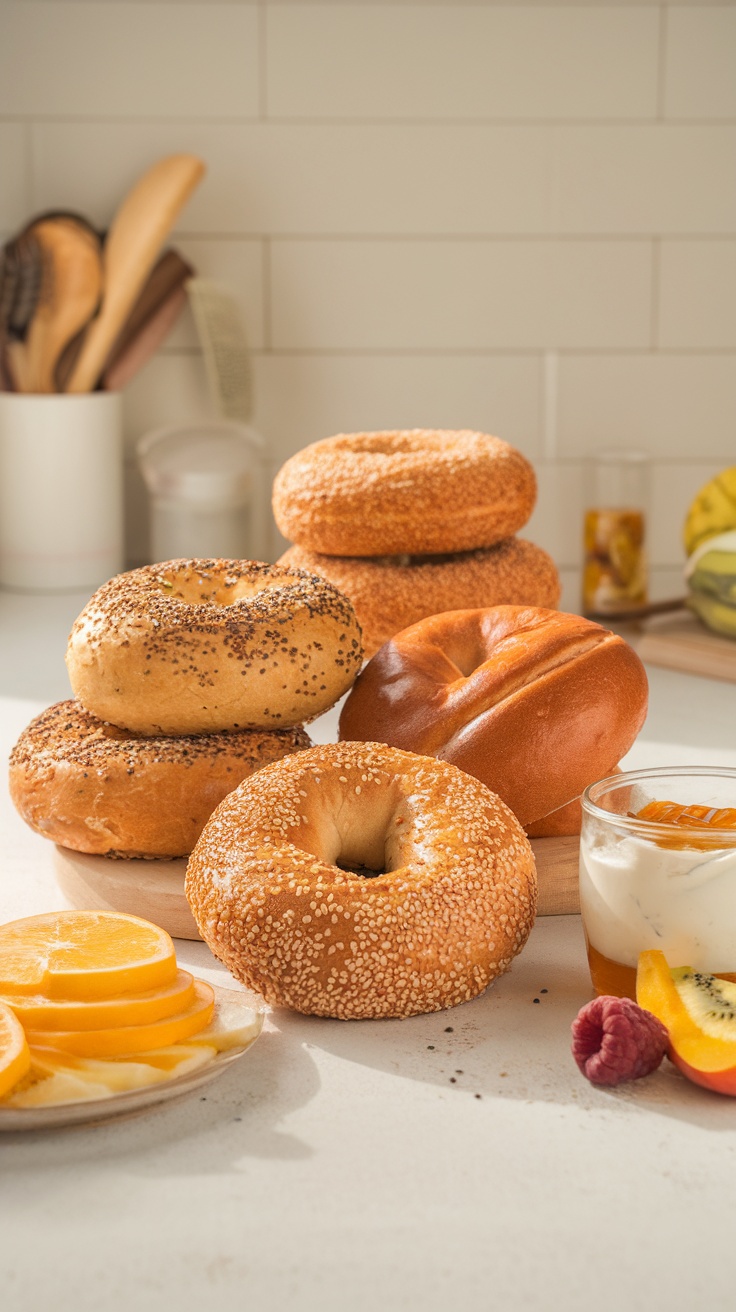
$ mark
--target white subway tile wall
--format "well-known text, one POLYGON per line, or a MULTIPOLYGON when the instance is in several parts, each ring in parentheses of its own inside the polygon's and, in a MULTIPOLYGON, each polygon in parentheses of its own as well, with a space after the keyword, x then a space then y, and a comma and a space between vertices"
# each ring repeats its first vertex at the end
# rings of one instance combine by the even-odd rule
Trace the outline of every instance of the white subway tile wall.
MULTIPOLYGON (((736 462, 736 5, 696 3, 451 3, 447 0, 176 2, 125 0, 5 0, 0 55, 0 237, 45 208, 73 207, 105 227, 128 186, 157 156, 191 150, 206 160, 207 176, 181 216, 174 241, 199 272, 229 286, 238 301, 253 357, 254 424, 266 436, 270 472, 300 446, 337 431, 410 426, 475 427, 503 435, 534 460, 540 500, 525 534, 551 551, 562 570, 565 606, 578 607, 584 458, 601 445, 638 446, 654 463, 649 547, 655 596, 681 590, 681 525, 691 495, 720 468, 736 462)), ((147 559, 146 504, 133 456, 136 439, 152 428, 214 413, 193 323, 188 313, 125 394, 130 561, 147 559)), ((282 542, 273 524, 263 553, 274 559, 282 542)))

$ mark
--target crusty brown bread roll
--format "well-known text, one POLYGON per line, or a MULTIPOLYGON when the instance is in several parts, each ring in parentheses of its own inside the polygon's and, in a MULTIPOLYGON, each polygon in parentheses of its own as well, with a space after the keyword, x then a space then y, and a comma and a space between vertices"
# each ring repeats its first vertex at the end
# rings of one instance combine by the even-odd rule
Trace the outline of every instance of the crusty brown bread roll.
POLYGON ((451 762, 487 784, 538 837, 540 821, 547 816, 554 827, 561 819, 550 814, 574 802, 589 783, 612 772, 634 741, 646 715, 648 686, 644 666, 623 638, 580 616, 541 609, 508 606, 482 610, 446 612, 410 627, 385 644, 364 669, 347 698, 339 721, 342 740, 375 740, 451 762))
POLYGON ((174 858, 189 855, 211 812, 238 783, 266 764, 312 745, 302 726, 280 730, 239 731, 183 737, 139 737, 90 715, 78 702, 69 700, 53 705, 36 717, 22 733, 10 754, 9 791, 18 812, 32 829, 55 843, 79 852, 124 857, 174 858))
POLYGON ((368 658, 396 633, 425 618, 443 611, 510 604, 556 607, 561 593, 558 571, 549 555, 531 542, 512 537, 492 547, 469 552, 423 557, 332 557, 292 546, 279 560, 280 565, 316 573, 334 584, 352 603, 362 631, 364 651, 368 658))
POLYGON ((495 436, 466 430, 415 430, 340 434, 309 445, 289 459, 276 476, 273 491, 273 509, 277 525, 286 538, 310 550, 329 555, 374 557, 389 554, 428 554, 464 551, 490 546, 515 534, 529 519, 537 496, 536 478, 530 462, 516 449, 495 436))

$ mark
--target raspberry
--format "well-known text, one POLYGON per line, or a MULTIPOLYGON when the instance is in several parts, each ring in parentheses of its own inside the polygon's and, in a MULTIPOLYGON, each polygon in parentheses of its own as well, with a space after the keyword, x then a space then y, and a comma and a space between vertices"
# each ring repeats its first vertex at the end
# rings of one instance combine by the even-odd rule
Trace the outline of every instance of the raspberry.
POLYGON ((579 1068, 592 1083, 611 1086, 649 1074, 659 1066, 668 1048, 668 1034, 664 1025, 653 1015, 629 999, 612 996, 599 996, 584 1006, 572 1024, 572 1054, 579 1068))

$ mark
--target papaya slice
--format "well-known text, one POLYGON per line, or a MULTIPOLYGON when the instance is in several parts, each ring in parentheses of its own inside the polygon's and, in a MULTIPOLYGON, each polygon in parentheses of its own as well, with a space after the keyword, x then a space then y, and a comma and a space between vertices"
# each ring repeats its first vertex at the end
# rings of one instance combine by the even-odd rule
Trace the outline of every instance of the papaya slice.
MULTIPOLYGON (((653 950, 640 953, 637 972, 637 1003, 656 1016, 669 1031, 669 1058, 692 1081, 720 1093, 736 1095, 736 1014, 733 1023, 734 1037, 718 1037, 704 1027, 704 1022, 687 1005, 687 993, 682 986, 685 980, 696 989, 712 989, 723 983, 717 977, 682 968, 672 972, 663 953, 653 950)), ((731 1024, 723 1017, 724 1024, 731 1024)))

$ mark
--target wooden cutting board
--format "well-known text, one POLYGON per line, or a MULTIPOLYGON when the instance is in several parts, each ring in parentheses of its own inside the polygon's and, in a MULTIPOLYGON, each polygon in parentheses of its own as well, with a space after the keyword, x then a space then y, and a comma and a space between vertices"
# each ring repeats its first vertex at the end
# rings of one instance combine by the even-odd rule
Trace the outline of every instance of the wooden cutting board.
MULTIPOLYGON (((118 911, 142 917, 162 927, 174 938, 199 940, 200 936, 184 893, 185 859, 168 861, 150 860, 119 860, 79 853, 57 846, 54 855, 54 868, 60 890, 75 909, 106 910, 118 911)), ((532 841, 539 882, 539 916, 579 913, 578 868, 579 837, 569 838, 546 838, 532 841)))
POLYGON ((79 853, 57 846, 54 855, 54 871, 61 890, 74 909, 118 911, 138 916, 159 925, 175 938, 199 940, 200 936, 184 894, 186 859, 170 860, 114 859, 79 853))
POLYGON ((695 615, 685 611, 654 618, 644 624, 641 638, 635 642, 637 653, 645 663, 712 678, 736 682, 736 641, 710 632, 695 615))

